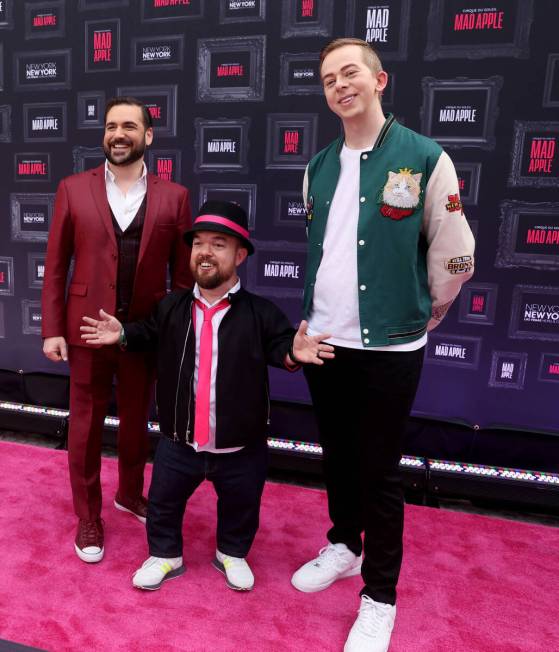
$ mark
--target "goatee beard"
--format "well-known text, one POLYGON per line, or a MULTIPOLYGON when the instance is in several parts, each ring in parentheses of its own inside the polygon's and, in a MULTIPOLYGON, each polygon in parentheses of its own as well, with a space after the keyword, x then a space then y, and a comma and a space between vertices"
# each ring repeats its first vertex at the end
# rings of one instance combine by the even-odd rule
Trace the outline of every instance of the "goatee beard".
POLYGON ((123 159, 114 159, 111 154, 111 146, 103 146, 104 153, 107 159, 112 165, 117 166, 127 166, 132 164, 139 160, 144 156, 145 150, 145 144, 144 144, 137 147, 133 147, 130 151, 128 155, 123 159))

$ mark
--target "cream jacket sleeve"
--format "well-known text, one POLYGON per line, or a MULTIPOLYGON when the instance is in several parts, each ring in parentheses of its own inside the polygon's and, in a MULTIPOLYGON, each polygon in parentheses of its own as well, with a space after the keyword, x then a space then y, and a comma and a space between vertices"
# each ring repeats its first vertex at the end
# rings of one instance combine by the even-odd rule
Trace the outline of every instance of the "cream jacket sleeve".
POLYGON ((449 156, 443 151, 440 156, 427 184, 425 192, 424 215, 422 229, 428 243, 427 262, 429 286, 432 302, 432 316, 428 326, 428 330, 435 328, 443 318, 460 291, 462 285, 472 277, 474 269, 474 238, 462 209, 457 176, 454 166, 449 156))

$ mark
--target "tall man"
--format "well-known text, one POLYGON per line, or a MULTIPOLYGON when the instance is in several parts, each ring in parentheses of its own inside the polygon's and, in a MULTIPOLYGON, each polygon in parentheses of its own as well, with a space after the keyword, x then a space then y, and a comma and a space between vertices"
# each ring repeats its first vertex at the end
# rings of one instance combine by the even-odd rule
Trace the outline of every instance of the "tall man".
POLYGON ((309 334, 331 332, 336 357, 324 366, 305 369, 318 420, 332 528, 328 531, 328 543, 316 558, 301 567, 291 579, 294 586, 305 593, 325 589, 336 580, 361 573, 364 581, 359 614, 344 647, 346 652, 385 652, 388 648, 396 612, 396 588, 402 559, 403 495, 399 470, 403 436, 419 380, 428 330, 437 326, 473 270, 474 240, 462 210, 456 173, 450 159, 437 143, 399 125, 392 115, 383 113, 380 100, 388 78, 377 55, 367 43, 358 39, 337 39, 321 51, 320 69, 327 105, 342 121, 345 134, 315 156, 306 169, 304 191, 308 214, 309 251, 303 309, 309 321, 309 334))
POLYGON ((134 98, 120 97, 109 101, 106 108, 103 147, 107 162, 97 168, 62 180, 56 194, 54 217, 49 236, 42 302, 43 310, 42 331, 45 355, 52 361, 68 360, 70 368, 70 422, 68 446, 69 466, 74 508, 79 520, 75 542, 75 552, 85 562, 100 562, 104 553, 104 533, 101 518, 101 493, 100 476, 102 431, 113 380, 116 375, 118 411, 120 422, 118 437, 119 485, 114 503, 116 508, 132 514, 145 523, 147 509, 143 491, 143 473, 148 450, 147 421, 154 374, 152 357, 141 353, 122 353, 118 347, 92 349, 80 339, 81 316, 98 310, 101 305, 124 321, 145 318, 165 294, 167 270, 169 265, 173 287, 189 287, 191 283, 187 248, 182 236, 191 223, 187 189, 147 173, 144 158, 145 149, 153 140, 152 120, 147 108, 134 98), (66 282, 72 256, 74 268, 65 299, 66 282))

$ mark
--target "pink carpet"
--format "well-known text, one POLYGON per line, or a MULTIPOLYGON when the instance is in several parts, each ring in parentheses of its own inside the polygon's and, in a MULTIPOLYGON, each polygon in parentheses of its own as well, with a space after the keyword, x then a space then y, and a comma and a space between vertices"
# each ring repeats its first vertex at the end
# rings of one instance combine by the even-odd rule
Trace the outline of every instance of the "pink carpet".
MULTIPOLYGON (((269 483, 264 494, 261 528, 249 557, 257 580, 254 591, 243 595, 228 590, 221 575, 210 566, 214 549, 215 501, 212 486, 204 484, 189 503, 185 527, 187 573, 156 592, 141 592, 131 587, 130 576, 148 554, 143 529, 137 520, 112 508, 111 500, 115 490, 116 467, 114 459, 104 459, 103 471, 106 554, 104 562, 87 566, 73 552, 75 520, 72 513, 65 452, 0 441, 0 550, 1 554, 0 637, 51 651, 155 651, 340 652, 358 606, 359 577, 345 580, 318 594, 301 594, 289 585, 290 574, 322 546, 327 525, 325 494, 321 491, 269 483)), ((559 650, 559 616, 557 583, 559 576, 559 529, 419 507, 408 506, 405 537, 406 550, 399 591, 398 615, 390 652, 538 652, 559 650)))

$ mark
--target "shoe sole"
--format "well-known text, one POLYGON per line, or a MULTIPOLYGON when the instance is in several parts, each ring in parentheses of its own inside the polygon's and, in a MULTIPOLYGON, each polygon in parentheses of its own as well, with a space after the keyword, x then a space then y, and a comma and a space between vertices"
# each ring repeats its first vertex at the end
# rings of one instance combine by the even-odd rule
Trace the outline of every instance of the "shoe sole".
POLYGON ((92 554, 83 552, 76 544, 74 544, 76 555, 83 561, 87 563, 95 563, 99 562, 103 559, 104 553, 104 548, 102 548, 100 552, 92 554))
POLYGON ((352 568, 339 575, 333 579, 323 584, 310 587, 308 586, 302 586, 297 584, 292 576, 291 584, 298 590, 302 592, 307 593, 319 592, 326 589, 338 580, 347 578, 355 576, 361 574, 361 569, 362 559, 359 560, 359 565, 352 568))
POLYGON ((145 525, 146 523, 146 518, 141 516, 137 514, 131 510, 120 504, 115 500, 114 501, 114 505, 117 510, 129 513, 136 517, 137 519, 145 525))
POLYGON ((221 573, 225 576, 227 586, 232 589, 237 591, 246 592, 252 590, 254 584, 249 587, 242 587, 235 585, 229 581, 226 572, 224 565, 216 558, 212 562, 212 566, 221 573))
POLYGON ((133 586, 138 589, 151 591, 158 590, 165 581, 173 579, 178 577, 183 574, 186 570, 185 566, 183 565, 178 568, 167 573, 164 577, 158 584, 150 585, 137 585, 133 583, 133 586))

